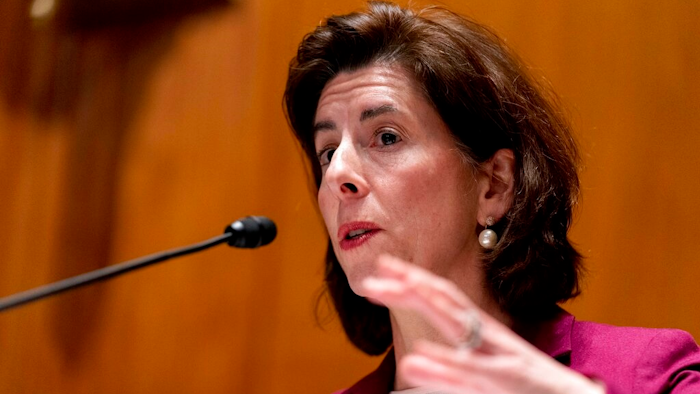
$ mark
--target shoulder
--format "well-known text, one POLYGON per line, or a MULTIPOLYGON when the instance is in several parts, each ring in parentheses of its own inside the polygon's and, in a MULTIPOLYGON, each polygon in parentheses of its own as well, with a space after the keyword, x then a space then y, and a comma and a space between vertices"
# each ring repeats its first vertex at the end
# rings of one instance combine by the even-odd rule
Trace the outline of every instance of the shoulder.
POLYGON ((623 388, 625 390, 611 390, 615 392, 654 393, 666 392, 683 393, 683 387, 694 386, 696 391, 700 385, 700 349, 690 334, 684 331, 672 329, 653 329, 633 327, 619 327, 591 322, 575 321, 571 331, 571 350, 570 359, 571 367, 590 376, 597 377, 612 386, 623 388))
POLYGON ((579 351, 592 350, 622 354, 636 354, 641 350, 660 342, 680 345, 697 349, 695 342, 690 334, 682 330, 670 329, 658 329, 634 327, 621 327, 598 323, 576 320, 572 326, 571 333, 572 348, 577 347, 579 351))

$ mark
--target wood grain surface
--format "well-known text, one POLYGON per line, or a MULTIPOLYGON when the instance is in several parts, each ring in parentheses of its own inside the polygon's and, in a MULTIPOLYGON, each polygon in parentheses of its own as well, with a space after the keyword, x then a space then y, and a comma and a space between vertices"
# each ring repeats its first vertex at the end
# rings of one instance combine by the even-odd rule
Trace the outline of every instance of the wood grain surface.
MULTIPOLYGON (((327 393, 356 381, 379 362, 350 347, 321 294, 324 232, 301 156, 285 120, 281 106, 287 66, 301 38, 325 16, 362 8, 362 1, 282 0, 242 0, 209 10, 87 30, 65 30, 49 19, 31 19, 28 0, 3 0, 0 9, 0 296, 161 250, 199 241, 218 234, 231 221, 249 214, 267 215, 277 222, 280 236, 272 245, 254 251, 220 248, 157 266, 0 315, 0 393, 327 393)), ((700 3, 695 1, 586 1, 502 0, 446 1, 442 4, 494 27, 559 94, 569 111, 584 153, 583 197, 571 235, 586 256, 589 270, 583 296, 566 307, 581 318, 615 324, 682 328, 700 339, 700 316, 697 297, 700 275, 700 156, 700 3)))

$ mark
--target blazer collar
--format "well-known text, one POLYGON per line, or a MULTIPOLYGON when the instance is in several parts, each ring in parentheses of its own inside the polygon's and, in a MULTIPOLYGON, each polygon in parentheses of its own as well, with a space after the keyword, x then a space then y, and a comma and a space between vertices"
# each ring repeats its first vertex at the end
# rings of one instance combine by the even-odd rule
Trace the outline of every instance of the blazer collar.
POLYGON ((532 324, 516 330, 521 336, 543 352, 567 365, 569 364, 572 347, 571 346, 571 336, 575 321, 574 316, 560 308, 558 312, 552 319, 542 322, 532 324))
POLYGON ((394 389, 394 384, 395 370, 396 368, 393 348, 388 351, 379 367, 374 371, 343 392, 345 394, 386 394, 394 389))

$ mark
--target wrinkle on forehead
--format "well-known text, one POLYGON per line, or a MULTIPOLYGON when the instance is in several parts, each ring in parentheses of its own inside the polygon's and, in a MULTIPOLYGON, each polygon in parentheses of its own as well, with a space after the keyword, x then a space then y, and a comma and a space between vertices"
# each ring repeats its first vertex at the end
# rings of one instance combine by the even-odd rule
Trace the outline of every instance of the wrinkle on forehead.
POLYGON ((341 95, 355 89, 359 89, 376 87, 380 88, 401 90, 407 87, 415 89, 417 93, 421 90, 416 88, 416 84, 412 77, 401 66, 393 66, 376 65, 366 67, 353 71, 345 71, 340 73, 329 81, 327 83, 322 91, 317 107, 322 106, 324 101, 336 95, 341 95), (356 81, 359 78, 364 78, 361 82, 356 81))
POLYGON ((408 89, 413 89, 415 93, 420 93, 420 89, 416 89, 416 84, 412 77, 402 67, 394 66, 375 65, 352 71, 342 72, 328 82, 324 88, 318 101, 314 123, 314 134, 318 131, 331 129, 332 120, 326 118, 321 109, 327 105, 335 105, 344 102, 371 97, 386 99, 386 103, 379 103, 369 104, 365 110, 371 112, 386 105, 392 107, 396 110, 411 110, 404 107, 402 98, 403 94, 409 94, 408 89))

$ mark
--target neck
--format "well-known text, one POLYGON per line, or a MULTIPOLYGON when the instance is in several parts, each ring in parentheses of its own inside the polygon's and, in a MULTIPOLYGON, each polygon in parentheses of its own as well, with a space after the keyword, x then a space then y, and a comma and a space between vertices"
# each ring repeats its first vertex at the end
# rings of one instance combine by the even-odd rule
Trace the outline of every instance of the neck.
MULTIPOLYGON (((390 309, 390 317, 393 339, 393 344, 397 367, 405 355, 411 352, 417 341, 423 340, 438 343, 447 344, 445 338, 425 319, 419 313, 404 309, 398 310, 390 309)), ((512 327, 513 322, 509 315, 503 311, 484 284, 483 273, 479 275, 468 275, 464 273, 451 273, 444 276, 454 281, 465 294, 484 312, 495 318, 508 327, 512 327)), ((412 388, 398 373, 395 378, 395 389, 400 390, 412 388)))

